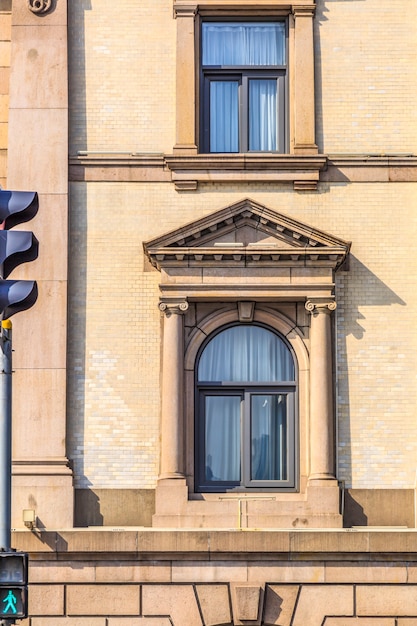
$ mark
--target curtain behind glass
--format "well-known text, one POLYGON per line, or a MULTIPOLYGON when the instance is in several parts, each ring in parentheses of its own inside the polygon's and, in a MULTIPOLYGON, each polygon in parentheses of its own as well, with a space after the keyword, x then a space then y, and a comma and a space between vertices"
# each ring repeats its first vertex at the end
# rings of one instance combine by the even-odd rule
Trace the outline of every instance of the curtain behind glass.
POLYGON ((240 440, 241 396, 205 396, 205 477, 206 481, 240 482, 240 440))
POLYGON ((202 34, 203 38, 203 65, 218 66, 276 66, 285 64, 285 26, 284 22, 270 23, 215 23, 205 22, 203 26, 202 34))
POLYGON ((239 118, 238 91, 239 83, 236 81, 216 81, 212 80, 210 83, 210 152, 239 152, 239 139, 238 134, 239 118))
POLYGON ((256 326, 234 326, 221 332, 212 339, 204 349, 199 362, 198 381, 261 382, 286 381, 294 381, 295 377, 293 360, 289 349, 279 337, 267 329, 256 326))
POLYGON ((249 82, 249 150, 264 151, 273 151, 277 150, 277 80, 265 79, 251 79, 249 82))
POLYGON ((287 419, 286 396, 279 394, 251 395, 251 480, 287 480, 287 419))

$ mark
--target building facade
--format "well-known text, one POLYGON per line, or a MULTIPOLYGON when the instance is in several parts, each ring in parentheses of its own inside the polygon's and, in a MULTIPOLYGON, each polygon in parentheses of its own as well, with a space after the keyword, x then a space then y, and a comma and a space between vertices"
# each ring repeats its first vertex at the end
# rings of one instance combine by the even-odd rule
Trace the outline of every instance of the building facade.
POLYGON ((0 0, 0 177, 3 188, 37 190, 41 206, 31 225, 39 241, 38 259, 15 270, 12 277, 37 279, 39 295, 35 306, 13 318, 13 546, 30 554, 29 614, 25 626, 216 626, 235 624, 298 626, 414 626, 417 622, 416 447, 416 286, 417 114, 416 110, 417 28, 411 7, 395 0, 128 0, 0 0), (23 511, 34 511, 34 528, 24 527, 23 511))

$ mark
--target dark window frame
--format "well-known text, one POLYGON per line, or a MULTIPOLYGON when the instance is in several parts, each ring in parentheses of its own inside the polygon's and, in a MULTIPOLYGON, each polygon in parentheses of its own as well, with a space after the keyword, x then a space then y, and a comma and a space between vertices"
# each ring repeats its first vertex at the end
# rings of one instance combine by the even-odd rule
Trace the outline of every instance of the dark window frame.
POLYGON ((274 66, 226 66, 203 66, 203 41, 202 32, 200 32, 200 101, 199 113, 200 133, 200 153, 215 154, 210 147, 210 81, 232 80, 239 82, 238 93, 239 105, 238 118, 238 134, 239 148, 237 152, 229 152, 228 154, 252 153, 259 154, 286 154, 289 150, 288 131, 289 127, 288 104, 289 91, 288 32, 288 19, 248 19, 220 18, 204 18, 201 22, 200 29, 207 22, 222 22, 241 23, 257 21, 261 23, 270 22, 280 22, 285 24, 285 46, 286 64, 274 66), (249 150, 249 80, 262 78, 277 79, 277 149, 272 151, 249 150))
POLYGON ((291 346, 279 332, 269 326, 258 322, 254 324, 233 323, 223 326, 210 334, 200 347, 196 358, 195 375, 194 463, 195 493, 215 493, 256 491, 261 492, 292 492, 297 491, 299 461, 298 442, 298 377, 297 360, 291 346), (201 356, 209 342, 217 335, 229 328, 236 326, 252 326, 264 328, 277 336, 288 348, 294 363, 294 381, 255 382, 241 381, 236 382, 222 381, 210 382, 198 380, 198 368, 201 356), (288 475, 286 480, 255 480, 250 478, 251 468, 251 447, 252 443, 251 424, 251 398, 255 395, 266 395, 285 395, 287 399, 287 469, 288 475), (241 428, 240 447, 241 469, 240 481, 210 481, 206 480, 205 461, 206 456, 205 443, 205 418, 204 401, 207 396, 213 396, 217 397, 222 396, 240 396, 243 407, 243 416, 241 412, 241 428))

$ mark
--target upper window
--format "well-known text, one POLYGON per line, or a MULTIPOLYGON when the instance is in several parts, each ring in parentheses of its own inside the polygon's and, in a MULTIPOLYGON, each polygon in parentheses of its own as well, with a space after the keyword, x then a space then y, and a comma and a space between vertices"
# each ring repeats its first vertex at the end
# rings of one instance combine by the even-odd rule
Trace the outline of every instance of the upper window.
POLYGON ((201 120, 203 151, 215 153, 262 152, 284 152, 286 148, 285 129, 286 39, 286 22, 221 22, 207 21, 202 23, 201 82, 202 89, 201 98, 202 103, 201 120))
POLYGON ((227 328, 214 336, 205 346, 198 361, 197 378, 196 455, 197 491, 220 491, 253 487, 294 488, 296 456, 295 451, 295 369, 292 354, 283 339, 269 329, 260 326, 243 324, 227 328))

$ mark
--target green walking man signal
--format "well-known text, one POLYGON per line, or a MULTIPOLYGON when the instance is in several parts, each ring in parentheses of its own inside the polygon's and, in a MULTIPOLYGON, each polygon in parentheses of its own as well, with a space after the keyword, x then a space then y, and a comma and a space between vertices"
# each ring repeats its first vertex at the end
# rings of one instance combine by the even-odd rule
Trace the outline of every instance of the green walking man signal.
POLYGON ((28 573, 28 557, 27 553, 11 551, 0 551, 0 620, 5 619, 9 620, 20 619, 27 617, 27 595, 28 573))

